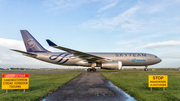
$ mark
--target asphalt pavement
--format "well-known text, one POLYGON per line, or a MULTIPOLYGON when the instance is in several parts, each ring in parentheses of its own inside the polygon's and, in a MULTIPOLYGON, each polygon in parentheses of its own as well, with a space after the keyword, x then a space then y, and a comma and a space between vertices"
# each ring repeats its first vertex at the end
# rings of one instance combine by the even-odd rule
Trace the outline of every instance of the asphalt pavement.
POLYGON ((46 97, 42 100, 40 101, 137 101, 132 97, 130 96, 122 90, 115 86, 108 80, 103 77, 100 72, 83 72, 83 73, 63 86, 56 91, 46 97))

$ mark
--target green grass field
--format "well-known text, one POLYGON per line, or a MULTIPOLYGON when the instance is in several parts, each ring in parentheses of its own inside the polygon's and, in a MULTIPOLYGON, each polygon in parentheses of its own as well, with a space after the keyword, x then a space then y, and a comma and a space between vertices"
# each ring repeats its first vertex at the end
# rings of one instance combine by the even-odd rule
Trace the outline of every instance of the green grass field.
POLYGON ((177 72, 157 73, 159 72, 152 73, 154 72, 149 73, 147 72, 145 73, 102 73, 103 76, 108 79, 117 86, 121 88, 129 94, 133 96, 137 99, 141 101, 180 101, 180 71, 179 73, 177 72), (168 75, 168 86, 164 92, 163 89, 164 88, 153 88, 151 93, 149 86, 148 88, 148 75, 168 75))
MULTIPOLYGON (((142 68, 140 69, 125 69, 115 70, 111 70, 101 69, 98 71, 110 71, 108 72, 115 71, 144 71, 144 69, 142 68)), ((158 69, 152 70, 154 69, 148 69, 148 71, 179 71, 179 69, 171 69, 167 68, 169 69, 158 69)))
MULTIPOLYGON (((137 99, 141 101, 180 101, 180 72, 169 72, 164 73, 152 72, 132 73, 127 73, 122 72, 118 73, 102 73, 104 77, 105 77, 124 90, 128 93, 133 96, 137 99), (152 74, 160 75, 158 74, 168 75, 168 79, 169 81, 168 86, 164 93, 162 88, 153 88, 153 89, 152 93, 148 87, 148 75, 154 75, 152 74)), ((29 74, 30 78, 30 86, 28 90, 24 93, 23 94, 23 90, 8 90, 8 91, 7 95, 5 90, 0 89, 0 101, 17 101, 15 100, 22 101, 35 101, 40 99, 46 96, 56 90, 63 85, 73 78, 77 77, 80 73, 42 73, 40 74, 29 74)), ((0 70, 0 72, 51 72, 75 72, 73 71, 85 72, 85 70, 22 70, 10 70, 12 71, 4 70, 0 70)), ((143 69, 124 69, 121 71, 143 71, 143 69)), ((156 69, 156 71, 164 71, 169 70, 171 69, 156 69)), ((1 88, 2 80, 2 75, 0 78, 0 86, 1 88)), ((99 70, 102 71, 112 71, 110 70, 99 70)), ((172 69, 172 71, 176 70, 172 69)), ((116 71, 118 70, 113 70, 116 71)))
MULTIPOLYGON (((44 97, 56 90, 63 85, 72 79, 78 76, 81 73, 49 73, 47 74, 29 74, 29 81, 30 85, 29 86, 29 90, 28 88, 24 94, 23 91, 24 90, 8 90, 8 93, 6 93, 6 90, 4 90, 0 89, 0 101, 35 101, 39 100, 44 97)), ((0 78, 0 88, 2 84, 2 75, 0 78)))

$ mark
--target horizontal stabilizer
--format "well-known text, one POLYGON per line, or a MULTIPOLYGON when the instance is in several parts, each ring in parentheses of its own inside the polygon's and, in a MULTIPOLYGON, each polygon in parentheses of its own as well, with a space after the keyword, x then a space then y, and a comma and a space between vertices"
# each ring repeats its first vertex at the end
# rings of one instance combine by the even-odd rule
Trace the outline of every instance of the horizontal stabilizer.
POLYGON ((18 50, 10 49, 10 50, 21 53, 24 55, 31 57, 35 57, 33 58, 37 57, 37 54, 30 53, 18 50))

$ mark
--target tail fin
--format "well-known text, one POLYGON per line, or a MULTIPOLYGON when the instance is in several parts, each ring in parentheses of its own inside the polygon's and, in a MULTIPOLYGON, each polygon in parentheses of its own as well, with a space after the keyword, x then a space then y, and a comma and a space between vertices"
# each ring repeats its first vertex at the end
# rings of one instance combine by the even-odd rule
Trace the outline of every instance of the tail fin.
POLYGON ((27 30, 20 30, 22 37, 24 41, 24 42, 27 52, 50 52, 47 50, 42 46, 41 45, 27 30))

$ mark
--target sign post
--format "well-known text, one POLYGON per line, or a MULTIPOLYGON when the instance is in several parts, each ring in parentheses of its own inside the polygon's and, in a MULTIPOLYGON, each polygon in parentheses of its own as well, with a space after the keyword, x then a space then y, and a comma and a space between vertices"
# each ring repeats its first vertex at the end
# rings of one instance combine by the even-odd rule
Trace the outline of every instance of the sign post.
POLYGON ((165 87, 168 87, 168 76, 166 75, 149 75, 148 83, 149 87, 151 87, 150 91, 152 91, 152 87, 163 87, 163 91, 165 91, 165 87))
POLYGON ((6 89, 6 94, 8 91, 8 89, 24 89, 24 93, 25 91, 25 89, 29 89, 29 74, 2 74, 2 89, 6 89))

